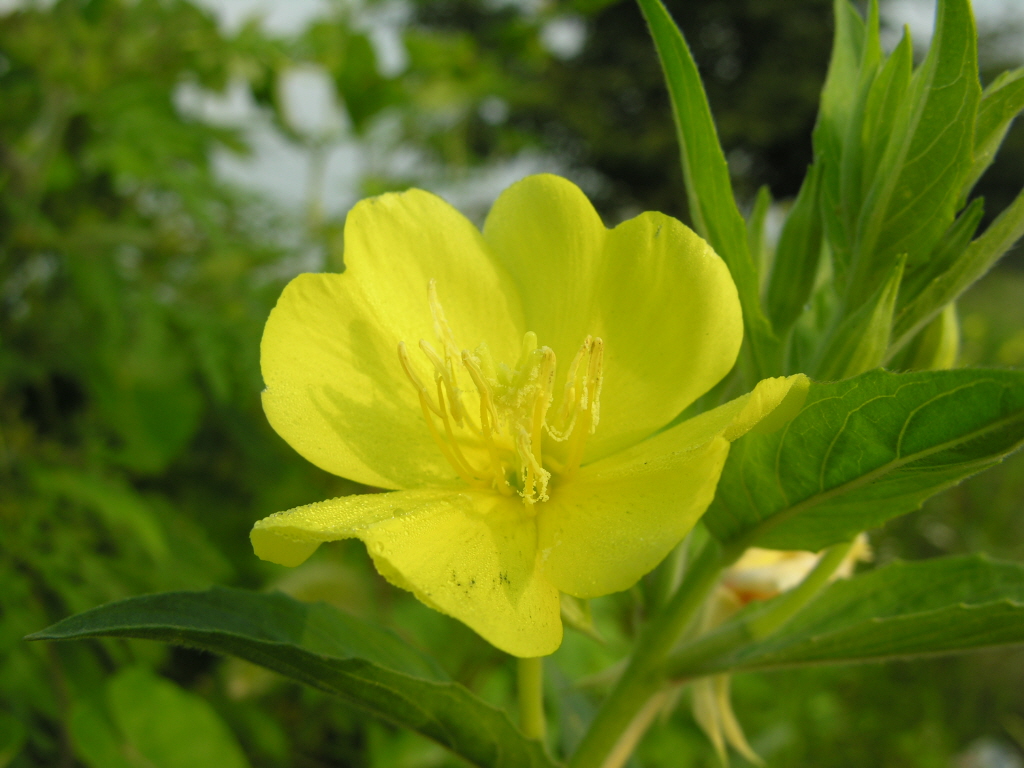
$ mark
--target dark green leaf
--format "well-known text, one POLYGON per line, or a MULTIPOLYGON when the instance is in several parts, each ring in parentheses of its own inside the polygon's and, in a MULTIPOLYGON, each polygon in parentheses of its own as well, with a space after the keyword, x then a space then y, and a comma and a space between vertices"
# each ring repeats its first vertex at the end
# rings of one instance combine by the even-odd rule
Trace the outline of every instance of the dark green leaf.
POLYGON ((1024 371, 968 370, 896 374, 878 370, 839 383, 812 383, 804 409, 782 430, 772 434, 750 434, 733 444, 714 501, 703 519, 713 536, 738 550, 752 544, 777 549, 819 550, 918 507, 928 497, 996 463, 1024 443, 1024 371))
POLYGON ((752 629, 758 617, 771 609, 774 601, 752 606, 721 628, 683 649, 671 664, 673 674, 686 677, 730 670, 752 670, 810 664, 862 662, 951 653, 1024 642, 1024 565, 995 562, 983 556, 964 556, 909 563, 898 562, 854 578, 835 582, 811 604, 770 637, 757 639, 752 629))
POLYGON ((539 744, 522 736, 503 712, 488 705, 459 684, 449 681, 435 664, 390 633, 364 623, 323 604, 303 604, 281 594, 262 594, 216 587, 206 592, 174 592, 128 599, 73 616, 29 638, 36 640, 65 640, 92 637, 127 637, 167 641, 243 658, 291 678, 339 696, 377 716, 430 737, 476 765, 492 767, 554 766, 539 744))

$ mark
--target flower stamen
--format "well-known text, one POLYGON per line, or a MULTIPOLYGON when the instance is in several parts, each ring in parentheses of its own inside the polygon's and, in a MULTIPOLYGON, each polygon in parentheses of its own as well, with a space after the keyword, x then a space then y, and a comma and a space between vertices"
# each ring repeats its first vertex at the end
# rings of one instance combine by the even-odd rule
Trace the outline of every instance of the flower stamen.
POLYGON ((418 346, 433 368, 437 401, 413 367, 404 341, 397 346, 401 365, 417 391, 430 434, 460 479, 473 487, 493 489, 506 496, 517 492, 530 515, 536 503, 548 500, 553 471, 566 479, 580 469, 587 441, 597 426, 603 374, 603 340, 588 334, 569 365, 556 420, 550 424, 547 415, 553 404, 557 365, 555 352, 548 346, 539 346, 536 333, 525 332, 515 366, 494 363, 485 344, 480 344, 474 353, 458 347, 437 294, 436 282, 431 280, 427 289, 430 310, 440 350, 422 338, 418 346), (479 407, 479 427, 463 399, 472 398, 474 388, 479 407), (557 457, 545 451, 544 440, 550 438, 553 444, 568 441, 564 453, 556 450, 557 457), (460 362, 464 375, 468 375, 475 387, 462 391, 458 384, 460 362), (469 457, 485 465, 480 470, 469 457), (434 417, 440 418, 442 430, 434 423, 434 417))

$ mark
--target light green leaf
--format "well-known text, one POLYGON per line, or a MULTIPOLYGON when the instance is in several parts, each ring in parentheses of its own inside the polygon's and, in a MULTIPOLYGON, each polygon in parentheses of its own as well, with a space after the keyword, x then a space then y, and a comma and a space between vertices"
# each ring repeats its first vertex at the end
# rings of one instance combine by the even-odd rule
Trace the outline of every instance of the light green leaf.
POLYGON ((665 76, 673 108, 690 211, 696 231, 708 241, 729 267, 741 300, 748 341, 753 355, 756 375, 767 375, 774 367, 771 361, 777 350, 777 343, 760 304, 757 268, 749 250, 746 227, 735 201, 726 160, 719 141, 707 98, 695 62, 684 38, 660 0, 638 0, 656 46, 665 76))
POLYGON ((763 185, 758 190, 753 207, 747 220, 747 229, 748 249, 755 264, 755 268, 759 275, 763 275, 768 261, 768 248, 765 238, 765 225, 767 216, 773 201, 770 190, 767 185, 763 185))
POLYGON ((102 712, 90 702, 85 700, 76 702, 71 711, 68 727, 78 757, 91 768, 144 768, 145 763, 150 762, 140 755, 132 755, 112 726, 104 717, 102 712))
POLYGON ((539 743, 525 739, 502 711, 491 707, 460 685, 447 679, 435 664, 390 633, 364 623, 323 604, 304 604, 280 594, 269 595, 216 587, 206 592, 177 592, 140 597, 106 605, 69 618, 29 638, 37 640, 64 640, 91 637, 132 637, 184 644, 217 653, 234 655, 340 697, 387 721, 418 731, 479 766, 508 768, 553 767, 539 743))
POLYGON ((978 76, 976 31, 969 0, 939 0, 935 34, 926 60, 914 75, 909 92, 895 118, 891 137, 880 164, 886 171, 877 175, 867 196, 859 222, 854 250, 853 296, 856 301, 874 290, 872 274, 900 253, 907 253, 912 268, 928 255, 953 220, 963 181, 973 160, 974 123, 981 92, 978 76))
POLYGON ((940 313, 944 307, 959 296, 988 271, 1024 234, 1024 190, 1011 205, 1001 213, 982 235, 971 243, 948 269, 938 275, 905 307, 898 312, 894 323, 892 351, 898 350, 940 313))
POLYGON ((924 328, 907 348, 904 369, 917 371, 930 370, 945 370, 955 367, 960 348, 960 330, 956 304, 951 302, 931 323, 924 328))
POLYGON ((891 136, 896 114, 905 100, 910 86, 913 63, 913 47, 909 29, 905 29, 901 41, 885 62, 871 85, 864 111, 862 135, 864 144, 863 158, 864 172, 861 181, 862 185, 861 196, 866 195, 877 175, 883 154, 891 136))
POLYGON ((929 496, 991 466, 1024 443, 1024 372, 997 370, 966 370, 896 374, 879 370, 837 383, 812 383, 804 409, 778 433, 749 434, 733 444, 713 502, 703 519, 711 533, 730 548, 740 551, 750 545, 772 548, 817 551, 916 508, 929 496))
POLYGON ((876 290, 874 295, 855 312, 846 318, 829 337, 821 362, 814 371, 818 377, 827 380, 848 378, 865 372, 880 365, 883 361, 889 348, 894 312, 907 257, 902 255, 897 258, 886 279, 876 290))
POLYGON ((860 88, 860 65, 864 47, 865 23, 849 0, 834 0, 835 29, 830 63, 822 93, 818 118, 813 135, 816 164, 820 165, 822 174, 820 190, 823 220, 832 250, 836 272, 841 278, 849 265, 852 234, 846 230, 840 198, 841 183, 840 178, 845 145, 860 88))
POLYGON ((853 103, 853 109, 846 126, 840 170, 840 185, 839 192, 840 214, 845 232, 851 233, 855 232, 864 197, 865 157, 864 122, 869 99, 882 59, 878 0, 871 0, 864 30, 864 38, 858 70, 858 82, 857 93, 853 103))
POLYGON ((1024 566, 1014 563, 1000 563, 978 555, 942 558, 912 563, 898 562, 853 578, 834 582, 812 603, 771 636, 757 641, 751 627, 761 614, 771 610, 773 601, 751 606, 722 627, 682 649, 670 663, 671 673, 682 678, 730 670, 735 671, 829 663, 878 662, 890 659, 953 653, 1024 642, 1024 566))
POLYGON ((107 700, 116 725, 131 747, 146 759, 147 763, 160 768, 248 768, 249 763, 232 733, 207 701, 154 674, 151 670, 142 666, 123 670, 108 683, 107 700))
POLYGON ((977 181, 992 162, 1012 122, 1024 108, 1024 68, 1004 72, 983 92, 976 119, 973 158, 973 163, 962 191, 961 200, 964 201, 977 181))
POLYGON ((799 316, 810 298, 817 274, 822 250, 823 227, 819 194, 821 175, 821 165, 811 165, 781 232, 766 293, 766 309, 773 325, 779 334, 786 333, 799 316))

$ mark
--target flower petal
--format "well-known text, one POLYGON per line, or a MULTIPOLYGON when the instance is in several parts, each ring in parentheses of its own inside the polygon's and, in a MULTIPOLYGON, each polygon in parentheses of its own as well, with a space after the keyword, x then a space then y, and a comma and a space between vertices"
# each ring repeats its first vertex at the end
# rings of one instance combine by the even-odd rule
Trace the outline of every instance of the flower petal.
POLYGON ((600 425, 589 444, 586 461, 594 461, 653 433, 717 383, 733 366, 742 341, 742 317, 736 290, 728 269, 707 243, 679 221, 659 213, 645 213, 608 231, 583 193, 568 180, 549 175, 532 176, 505 190, 493 207, 484 226, 484 237, 517 284, 523 303, 527 328, 536 332, 540 342, 554 348, 562 373, 587 334, 603 337, 606 346, 600 425))
POLYGON ((561 590, 579 598, 590 598, 628 589, 643 575, 653 569, 690 530, 710 504, 730 445, 724 438, 717 437, 697 448, 659 456, 652 462, 636 461, 625 464, 609 458, 582 469, 575 481, 555 490, 538 515, 538 542, 544 574, 561 590))
POLYGON ((513 360, 518 356, 524 329, 516 288, 490 255, 479 231, 443 200, 426 192, 413 190, 362 201, 349 213, 345 231, 345 274, 301 274, 287 286, 267 322, 261 347, 261 362, 266 388, 262 399, 270 424, 300 454, 326 471, 378 487, 403 488, 452 480, 454 473, 430 438, 415 389, 402 370, 397 353, 397 344, 404 340, 424 382, 432 382, 432 370, 415 346, 425 338, 438 350, 428 298, 428 283, 436 279, 438 296, 459 345, 473 349, 483 340, 498 354, 513 360))
POLYGON ((577 597, 589 598, 627 589, 646 573, 653 569, 690 530, 711 502, 732 440, 757 427, 778 428, 784 420, 772 418, 777 411, 789 419, 801 408, 809 380, 801 374, 785 378, 764 380, 750 393, 674 427, 639 444, 581 469, 574 480, 554 490, 538 515, 538 543, 544 572, 559 589, 577 597))
POLYGON ((396 586, 413 592, 426 605, 462 621, 499 649, 520 657, 550 655, 560 644, 562 635, 559 592, 537 569, 536 528, 533 519, 524 515, 522 501, 484 492, 435 489, 342 497, 278 513, 256 523, 251 535, 255 552, 261 558, 286 565, 296 565, 310 555, 321 542, 353 537, 363 540, 379 572, 396 586))

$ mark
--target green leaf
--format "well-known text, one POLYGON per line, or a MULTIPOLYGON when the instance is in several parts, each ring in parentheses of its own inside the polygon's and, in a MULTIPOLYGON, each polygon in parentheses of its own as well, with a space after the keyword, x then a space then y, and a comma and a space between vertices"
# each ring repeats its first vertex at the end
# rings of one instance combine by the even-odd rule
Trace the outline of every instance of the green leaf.
POLYGON ((839 383, 812 383, 804 409, 778 433, 749 434, 734 443, 719 483, 717 495, 703 520, 712 534, 732 550, 741 551, 748 546, 814 551, 850 539, 858 533, 918 507, 927 497, 995 464, 1024 443, 1024 371, 966 370, 896 374, 878 370, 839 383))
POLYGON ((0 768, 5 768, 19 753, 26 739, 27 734, 24 726, 21 721, 0 710, 0 768))
POLYGON ((303 604, 281 594, 261 594, 217 587, 205 592, 176 592, 133 598, 103 606, 66 619, 28 638, 35 640, 65 640, 92 637, 126 637, 161 640, 243 658, 298 681, 335 694, 381 718, 423 733, 479 767, 554 766, 538 742, 527 740, 500 710, 491 707, 460 685, 447 679, 435 664, 390 633, 364 623, 323 604, 303 604))
POLYGON ((821 216, 819 193, 821 174, 821 165, 812 165, 808 172, 782 229, 776 249, 775 257, 766 293, 766 309, 773 325, 780 334, 786 332, 801 314, 810 297, 815 282, 822 250, 823 226, 821 216))
POLYGON ((775 600, 751 606, 728 623, 685 648, 670 662, 672 674, 684 677, 734 671, 829 663, 878 662, 898 658, 952 653, 1024 642, 1024 566, 1014 563, 1000 563, 975 554, 910 563, 898 562, 853 578, 834 582, 812 603, 771 636, 757 641, 751 628, 758 616, 770 610, 775 600))
POLYGON ((923 265, 907 277, 902 285, 898 305, 901 310, 910 303, 934 280, 952 269, 970 245, 984 214, 984 198, 976 198, 956 219, 923 265))
POLYGON ((749 249, 746 226, 735 201, 726 160, 719 141, 708 101, 695 62, 683 36, 660 0, 637 0, 648 23, 664 72, 673 108, 690 211, 696 231, 708 241, 729 267, 741 300, 748 340, 752 349, 756 376, 768 375, 773 368, 772 360, 778 345, 760 304, 757 268, 749 249))
POLYGON ((765 239, 765 225, 767 216, 773 201, 770 190, 767 185, 763 185, 758 190, 753 207, 747 220, 747 227, 748 249, 754 261, 757 272, 762 274, 767 262, 768 247, 765 239))
POLYGON ((934 320, 923 329, 906 349, 902 369, 919 371, 928 370, 945 370, 955 367, 960 348, 960 329, 956 303, 949 303, 934 320))
POLYGON ((939 0, 935 34, 926 60, 914 75, 909 92, 895 118, 893 131, 880 165, 886 171, 877 175, 867 196, 859 222, 854 249, 853 299, 865 297, 873 290, 872 276, 879 265, 888 265, 896 254, 907 253, 912 268, 927 256, 953 220, 962 185, 973 159, 974 124, 981 92, 978 76, 976 31, 969 0, 939 0))
POLYGON ((866 195, 879 170, 883 154, 891 136, 896 114, 905 100, 910 86, 913 63, 913 46, 909 29, 905 29, 901 41, 885 62, 871 85, 864 111, 862 132, 864 144, 863 157, 864 172, 861 181, 862 185, 861 196, 866 195))
POLYGON ((948 269, 938 275, 904 308, 898 312, 894 324, 892 350, 898 350, 940 313, 944 307, 959 296, 988 271, 1024 234, 1024 190, 1011 205, 1001 213, 982 235, 971 243, 948 269))
POLYGON ((114 719, 120 731, 135 748, 153 764, 165 768, 246 768, 250 765, 232 733, 207 701, 159 677, 146 667, 124 669, 108 683, 107 698, 114 719))
POLYGON ((962 191, 961 200, 964 201, 977 181, 992 162, 1009 129, 1011 123, 1024 108, 1024 68, 1004 72, 983 92, 976 119, 973 158, 973 163, 962 191))
POLYGON ((845 227, 840 199, 840 177, 844 147, 859 91, 860 79, 860 64, 864 47, 865 29, 864 21, 849 0, 834 0, 835 29, 830 63, 821 97, 819 114, 813 133, 816 164, 821 166, 821 199, 823 220, 831 246, 837 274, 843 276, 849 264, 852 235, 845 227))
POLYGON ((865 152, 864 131, 865 113, 882 57, 878 0, 870 0, 868 17, 864 30, 864 38, 858 70, 858 84, 852 112, 845 128, 846 134, 843 141, 843 151, 841 160, 839 193, 840 213, 845 231, 850 234, 855 231, 864 195, 862 188, 865 175, 865 152))
POLYGON ((825 379, 842 379, 857 375, 876 367, 882 363, 889 348, 894 312, 906 261, 906 255, 901 255, 892 266, 886 279, 878 288, 873 296, 851 315, 846 318, 828 338, 821 363, 815 368, 816 376, 825 379))

